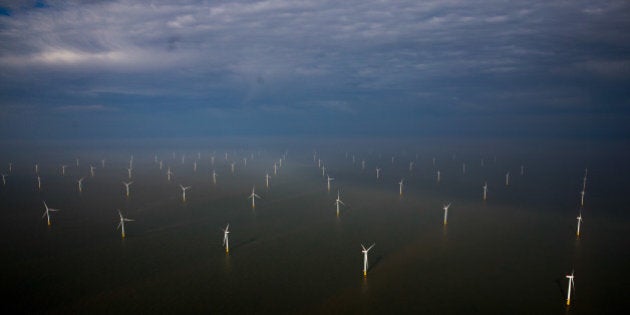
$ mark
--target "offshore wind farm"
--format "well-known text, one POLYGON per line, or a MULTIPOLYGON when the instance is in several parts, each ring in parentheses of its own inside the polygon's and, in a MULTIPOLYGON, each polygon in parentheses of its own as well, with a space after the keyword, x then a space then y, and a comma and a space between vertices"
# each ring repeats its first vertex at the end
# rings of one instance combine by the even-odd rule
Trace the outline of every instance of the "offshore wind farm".
POLYGON ((422 312, 486 313, 491 312, 591 312, 624 296, 625 283, 610 280, 630 259, 621 248, 630 241, 627 232, 628 215, 621 194, 622 175, 602 166, 607 162, 624 168, 623 158, 611 162, 603 152, 612 148, 592 143, 593 151, 576 160, 577 146, 556 147, 541 154, 499 145, 488 151, 440 145, 425 139, 394 146, 376 142, 365 145, 346 145, 349 155, 360 156, 367 166, 383 164, 380 179, 333 145, 315 141, 309 147, 286 142, 280 150, 278 145, 213 147, 210 140, 196 149, 86 149, 79 145, 72 148, 14 153, 10 178, 0 192, 0 209, 5 217, 2 223, 4 286, 10 288, 14 309, 30 312, 137 312, 152 311, 193 312, 287 312, 291 313, 422 312), (108 163, 89 178, 90 166, 69 167, 63 177, 58 168, 76 156, 87 162, 107 157, 108 163), (127 180, 128 152, 135 153, 133 194, 121 193, 121 181, 127 180), (336 176, 332 191, 312 157, 313 151, 336 176), (31 185, 35 176, 30 160, 40 160, 40 174, 48 179, 41 191, 31 185), (509 186, 505 186, 505 169, 516 169, 525 161, 529 172, 512 178, 509 186), (283 163, 270 186, 265 186, 267 170, 282 156, 283 163), (177 174, 169 181, 154 159, 155 154, 177 174), (486 180, 491 188, 485 201, 478 188, 486 180), (77 191, 75 178, 85 176, 83 191, 77 191), (589 218, 576 227, 575 211, 589 218), (590 170, 587 187, 582 181, 585 164, 590 170), (223 179, 215 184, 208 174, 214 170, 223 179), (442 169, 442 182, 435 183, 436 167, 442 169), (382 163, 389 154, 398 157, 394 163, 382 163), (231 158, 210 162, 227 151, 231 158), (482 156, 491 162, 472 167, 482 156), (462 160, 470 164, 465 175, 461 172, 462 160), (405 194, 400 194, 401 177, 405 177, 405 194), (514 274, 519 274, 521 285, 513 286, 514 274), (408 159, 414 160, 415 168, 410 172, 408 159), (187 192, 179 182, 195 187, 187 192), (245 169, 242 156, 249 157, 245 169), (200 158, 189 157, 199 150, 200 158), (452 202, 454 211, 446 214, 452 202))
POLYGON ((229 0, 75 1, 20 0, 0 2, 0 279, 7 313, 116 314, 176 313, 185 314, 623 314, 630 282, 624 271, 630 263, 630 210, 626 196, 630 188, 630 1, 618 0, 586 1, 535 0, 529 1, 229 0))

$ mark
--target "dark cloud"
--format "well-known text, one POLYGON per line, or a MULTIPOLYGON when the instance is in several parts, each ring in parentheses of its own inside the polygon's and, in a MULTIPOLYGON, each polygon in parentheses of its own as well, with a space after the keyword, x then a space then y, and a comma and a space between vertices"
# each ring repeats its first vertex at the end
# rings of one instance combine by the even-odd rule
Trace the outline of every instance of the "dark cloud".
MULTIPOLYGON (((178 130, 209 130, 197 125, 221 116, 221 130, 227 130, 243 117, 243 109, 256 118, 271 120, 281 112, 284 119, 305 120, 317 112, 333 130, 342 131, 349 127, 346 119, 362 118, 353 128, 362 133, 375 125, 373 132, 397 131, 399 120, 420 125, 428 117, 459 117, 470 124, 492 129, 487 122, 474 119, 484 114, 544 120, 545 115, 571 115, 571 121, 595 119, 592 112, 628 115, 630 76, 630 4, 626 1, 357 1, 154 1, 150 3, 131 1, 65 1, 49 3, 30 1, 0 3, 0 85, 2 118, 29 121, 34 115, 20 115, 19 107, 42 113, 67 108, 86 116, 101 111, 96 108, 113 108, 137 119, 181 112, 178 121, 185 121, 188 115, 199 115, 178 130)), ((276 122, 275 129, 251 122, 250 132, 270 132, 297 127, 295 123, 276 122)), ((155 131, 160 128, 161 119, 156 119, 155 131)), ((103 122, 102 129, 111 127, 111 122, 103 122)), ((99 120, 94 118, 94 128, 99 128, 99 120)))

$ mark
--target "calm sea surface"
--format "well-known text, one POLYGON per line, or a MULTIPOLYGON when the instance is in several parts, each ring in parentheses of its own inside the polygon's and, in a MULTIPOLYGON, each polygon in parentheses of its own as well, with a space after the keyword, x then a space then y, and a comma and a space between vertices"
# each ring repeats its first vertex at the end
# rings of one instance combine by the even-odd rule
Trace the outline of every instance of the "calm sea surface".
POLYGON ((436 139, 400 142, 365 139, 337 141, 275 141, 268 139, 262 142, 210 141, 186 144, 127 144, 43 143, 5 146, 0 157, 0 171, 7 174, 6 185, 0 187, 0 275, 6 302, 1 308, 11 312, 89 313, 361 313, 558 314, 617 313, 629 296, 630 278, 624 271, 630 264, 630 211, 628 204, 630 151, 623 141, 472 141, 436 139), (363 278, 361 244, 376 244, 370 252, 368 277, 363 278), (575 269, 575 289, 570 308, 565 306, 568 273, 575 269), (123 183, 131 154, 134 158, 130 198, 126 198, 123 183), (126 224, 127 238, 121 239, 116 208, 135 221, 126 224), (314 151, 334 181, 330 192, 313 156, 314 151), (230 254, 222 249, 223 226, 230 224, 230 254), (43 201, 60 212, 52 213, 52 227, 45 225, 43 201), (589 168, 583 209, 579 205, 585 167, 589 168), (576 218, 581 209, 584 218, 581 238, 576 237, 576 218), (334 203, 338 189, 345 206, 337 217, 334 203), (247 198, 255 184, 259 196, 254 210, 247 198), (191 186, 185 204, 181 199, 180 185, 191 186), (443 203, 450 203, 447 226, 443 226, 443 203), (38 191, 34 163, 39 163, 42 189, 38 191), (274 176, 272 165, 285 155, 282 166, 274 176), (488 201, 481 200, 484 181, 488 182, 488 201), (76 180, 85 176, 83 193, 78 192, 76 180), (165 170, 170 166, 175 175, 169 183, 165 170), (401 177, 405 183, 403 196, 398 196, 401 177), (164 164, 162 171, 154 160, 155 153, 164 164), (211 169, 217 172, 217 185, 212 184, 211 169), (270 187, 265 187, 265 173, 271 174, 270 187), (61 164, 68 164, 66 175, 61 177, 61 164), (90 176, 89 165, 97 166, 94 177, 90 176), (505 173, 510 172, 510 186, 505 185, 505 173), (383 169, 377 181, 375 167, 383 169), (236 163, 233 175, 229 163, 236 163))

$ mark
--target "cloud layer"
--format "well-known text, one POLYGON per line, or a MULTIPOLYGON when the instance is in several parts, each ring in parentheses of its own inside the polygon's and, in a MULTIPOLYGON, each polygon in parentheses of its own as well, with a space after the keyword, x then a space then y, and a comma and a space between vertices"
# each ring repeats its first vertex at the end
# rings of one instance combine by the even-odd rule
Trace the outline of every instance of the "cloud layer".
MULTIPOLYGON (((309 119, 318 119, 339 130, 353 120, 357 133, 369 130, 361 121, 391 133, 402 123, 424 122, 428 117, 467 117, 466 121, 475 125, 475 117, 491 115, 517 116, 582 115, 586 119, 595 112, 628 116, 630 72, 630 4, 626 1, 520 1, 293 1, 272 0, 266 1, 211 1, 145 2, 129 1, 8 2, 0 4, 0 67, 1 119, 53 119, 31 114, 50 115, 61 121, 70 113, 111 115, 123 113, 131 118, 155 121, 154 132, 167 114, 192 127, 191 132, 209 132, 202 122, 220 117, 225 125, 215 127, 228 134, 235 120, 265 118, 290 130, 295 125, 280 121, 291 118, 310 126, 309 119), (103 109, 116 108, 116 113, 103 109)), ((241 132, 280 132, 253 122, 241 132)), ((112 125, 104 120, 101 128, 112 125)))

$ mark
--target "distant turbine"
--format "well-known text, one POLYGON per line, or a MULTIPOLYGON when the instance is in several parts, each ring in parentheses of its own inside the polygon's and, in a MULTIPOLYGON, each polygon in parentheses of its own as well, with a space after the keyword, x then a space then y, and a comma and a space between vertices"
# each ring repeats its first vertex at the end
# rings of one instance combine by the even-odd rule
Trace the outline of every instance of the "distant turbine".
POLYGON ((322 165, 321 170, 322 168, 322 177, 325 177, 325 172, 326 168, 325 165, 322 165))
POLYGON ((569 279, 567 293, 566 306, 570 305, 571 294, 571 290, 574 289, 575 289, 574 282, 574 271, 571 271, 573 272, 569 275, 565 275, 567 276, 565 277, 569 279))
POLYGON ((170 181, 171 181, 171 177, 174 173, 171 171, 170 167, 168 167, 167 172, 167 180, 170 181))
POLYGON ((277 175, 277 165, 274 161, 274 175, 277 175))
POLYGON ((520 175, 523 176, 524 174, 524 169, 525 171, 524 166, 525 165, 521 165, 520 168, 520 175))
POLYGON ((36 174, 40 173, 39 172, 39 164, 36 163, 34 166, 35 175, 36 174))
POLYGON ((197 161, 194 161, 193 166, 193 171, 196 172, 197 170, 197 161))
POLYGON ((248 197, 248 199, 252 198, 252 209, 256 208, 255 207, 255 200, 256 198, 263 199, 260 196, 255 193, 255 185, 252 190, 252 192, 248 197))
POLYGON ((279 161, 279 167, 282 168, 283 162, 283 158, 280 158, 279 161))
POLYGON ((76 167, 79 168, 79 158, 77 158, 75 159, 76 163, 76 167))
POLYGON ((90 166, 90 171, 91 177, 94 177, 95 175, 95 167, 91 165, 90 166))
POLYGON ((335 180, 333 179, 335 178, 331 178, 328 174, 327 179, 327 189, 329 193, 331 189, 331 181, 335 180))
POLYGON ((215 155, 211 156, 211 165, 214 166, 215 160, 215 156, 213 156, 215 155))
POLYGON ((231 164, 231 172, 234 176, 235 167, 235 163, 233 161, 231 164))
POLYGON ((128 198, 130 195, 130 185, 133 184, 133 181, 127 182, 123 182, 125 181, 121 182, 125 185, 126 191, 126 197, 128 198))
POLYGON ((180 187, 182 191, 182 202, 186 203, 186 192, 189 188, 190 190, 192 186, 184 186, 180 184, 180 187))
POLYGON ((380 173, 381 169, 377 167, 375 170, 376 172, 376 179, 379 179, 380 177, 380 173))
POLYGON ((223 229, 224 234, 223 241, 223 245, 225 248, 225 252, 228 253, 229 253, 229 225, 228 223, 225 229, 223 229))
POLYGON ((365 165, 366 167, 365 163, 366 164, 365 160, 362 160, 362 170, 365 170, 365 165))
POLYGON ((487 188, 488 190, 487 182, 484 182, 484 186, 482 186, 483 188, 483 200, 486 201, 487 197, 487 188))
POLYGON ((410 161, 409 164, 409 171, 413 171, 414 163, 414 161, 410 161))
POLYGON ((266 184, 266 188, 269 188, 269 180, 270 176, 267 172, 265 176, 266 184))
POLYGON ((11 173, 12 171, 12 163, 10 163, 12 162, 8 163, 8 172, 11 173))
POLYGON ((435 168, 436 163, 436 159, 434 156, 432 159, 432 163, 435 168))
POLYGON ((364 245, 362 244, 361 243, 362 251, 364 258, 363 263, 364 261, 363 268, 363 274, 365 278, 367 276, 368 262, 368 252, 373 248, 375 244, 373 244, 368 248, 366 249, 364 245))
POLYGON ((464 163, 462 163, 462 174, 465 174, 466 172, 466 164, 464 163))
POLYGON ((508 186, 509 186, 509 184, 510 172, 508 171, 505 176, 505 185, 508 186))
POLYGON ((340 198, 340 193, 338 189, 338 193, 337 198, 334 204, 336 205, 336 211, 338 217, 339 215, 340 209, 340 205, 345 205, 340 198))
POLYGON ((243 158, 244 168, 248 167, 247 166, 247 157, 245 157, 243 158))
POLYGON ((217 182, 216 179, 217 175, 214 169, 212 172, 213 183, 215 186, 217 182))
POLYGON ((78 185, 78 189, 81 194, 82 190, 82 183, 85 178, 86 177, 83 177, 78 180, 77 181, 78 185))
POLYGON ((186 156, 184 153, 181 158, 181 161, 182 165, 185 164, 185 160, 186 156))
POLYGON ((162 170, 163 168, 163 160, 160 160, 159 163, 159 169, 162 170))
POLYGON ((131 168, 127 168, 128 174, 128 179, 131 179, 132 177, 132 172, 133 168, 129 167, 131 168))
POLYGON ((121 230, 121 236, 123 240, 126 236, 125 229, 125 222, 131 222, 136 220, 126 218, 124 217, 119 209, 117 209, 120 219, 120 221, 117 227, 117 229, 123 228, 121 230))
POLYGON ((394 164, 395 157, 393 155, 391 158, 391 164, 394 164))
POLYGON ((8 175, 4 174, 1 174, 3 185, 4 186, 6 186, 6 176, 8 175))
POLYGON ((41 177, 38 175, 37 177, 38 189, 39 190, 41 190, 41 177))
POLYGON ((67 165, 61 165, 61 170, 62 176, 65 176, 65 171, 67 167, 67 165))
POLYGON ((399 183, 398 182, 399 186, 399 195, 402 196, 403 194, 403 187, 404 183, 404 179, 403 177, 399 183))
POLYGON ((105 161, 107 160, 103 159, 102 158, 101 163, 102 168, 105 168, 105 161))
POLYGON ((577 218, 577 227, 576 236, 580 237, 580 231, 581 225, 582 219, 583 221, 581 212, 580 210, 578 217, 577 218))
POLYGON ((450 203, 448 204, 443 205, 444 214, 444 218, 443 223, 445 225, 447 225, 447 222, 448 210, 451 204, 450 203))
POLYGON ((51 226, 50 213, 51 212, 55 212, 60 210, 56 209, 53 209, 48 207, 45 201, 44 200, 45 211, 43 215, 42 216, 42 220, 45 216, 47 218, 47 222, 48 226, 51 226))
POLYGON ((437 182, 438 184, 441 180, 441 174, 440 170, 437 170, 436 174, 437 176, 437 182))

